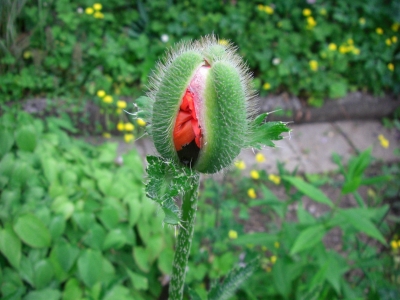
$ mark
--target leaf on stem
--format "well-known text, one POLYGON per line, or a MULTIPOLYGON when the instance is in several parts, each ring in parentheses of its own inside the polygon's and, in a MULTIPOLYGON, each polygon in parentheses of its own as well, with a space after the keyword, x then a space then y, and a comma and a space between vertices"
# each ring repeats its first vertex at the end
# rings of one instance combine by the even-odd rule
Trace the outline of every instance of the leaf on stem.
POLYGON ((186 190, 191 190, 193 183, 193 179, 196 175, 196 172, 184 166, 177 165, 177 164, 159 157, 151 156, 147 156, 148 165, 147 169, 148 179, 146 186, 146 192, 147 196, 158 203, 161 207, 165 215, 164 222, 171 225, 178 225, 180 221, 180 211, 173 198, 183 194, 186 190))

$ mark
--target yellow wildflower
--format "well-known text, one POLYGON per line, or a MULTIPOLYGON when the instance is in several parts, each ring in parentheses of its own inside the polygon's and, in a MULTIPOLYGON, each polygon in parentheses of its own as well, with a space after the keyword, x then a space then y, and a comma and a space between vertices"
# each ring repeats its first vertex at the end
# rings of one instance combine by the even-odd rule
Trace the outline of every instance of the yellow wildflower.
POLYGON ((249 188, 251 189, 248 189, 247 193, 250 198, 255 199, 257 196, 255 191, 254 188, 249 188))
POLYGON ((94 17, 98 19, 103 19, 104 18, 104 14, 98 11, 97 11, 94 13, 94 17))
POLYGON ((310 62, 309 60, 309 65, 311 70, 313 71, 317 71, 318 69, 318 62, 315 60, 311 60, 310 62))
POLYGON ((100 11, 102 8, 102 4, 98 3, 95 3, 93 6, 94 10, 100 11))
POLYGON ((387 66, 389 70, 393 72, 394 70, 394 64, 392 63, 388 63, 387 66))
POLYGON ((392 43, 397 43, 398 39, 397 36, 393 36, 391 39, 392 43))
POLYGON ((327 10, 324 8, 323 8, 319 11, 321 15, 325 16, 327 14, 327 10))
POLYGON ((127 103, 125 101, 121 100, 120 100, 118 101, 117 102, 117 107, 121 109, 123 109, 127 107, 127 103))
POLYGON ((98 90, 97 92, 97 96, 101 98, 104 98, 102 97, 106 96, 106 94, 104 90, 98 90))
POLYGON ((94 13, 94 9, 92 7, 88 7, 85 9, 85 13, 89 15, 93 14, 94 13))
POLYGON ((259 171, 253 170, 250 172, 250 176, 254 179, 256 180, 260 178, 260 176, 258 172, 259 171))
POLYGON ((398 243, 394 240, 392 240, 390 244, 393 250, 395 250, 399 247, 398 243))
POLYGON ((376 197, 376 193, 373 189, 369 188, 367 191, 368 196, 372 198, 375 198, 376 197))
POLYGON ((386 45, 389 46, 393 43, 392 42, 390 38, 387 38, 385 41, 386 45))
POLYGON ((230 239, 237 239, 238 235, 238 233, 234 230, 229 230, 229 231, 228 235, 230 239))
POLYGON ((271 87, 270 83, 267 82, 263 84, 263 89, 265 90, 269 90, 271 87))
POLYGON ((316 24, 317 24, 315 20, 312 16, 308 16, 310 17, 307 17, 307 22, 309 30, 310 29, 316 26, 316 24))
POLYGON ((240 170, 244 170, 246 167, 245 163, 243 162, 245 161, 239 160, 238 161, 234 161, 236 162, 234 163, 236 167, 240 170))
POLYGON ((109 104, 113 102, 113 97, 109 95, 106 95, 105 97, 104 95, 103 102, 108 103, 109 103, 109 104))
POLYGON ((280 243, 277 241, 274 242, 274 247, 278 249, 280 247, 280 243))
POLYGON ((123 131, 124 129, 124 123, 123 122, 119 122, 117 125, 117 130, 119 131, 123 131))
POLYGON ((306 8, 302 11, 303 16, 307 16, 305 17, 311 16, 312 13, 310 9, 306 8))
POLYGON ((122 109, 118 108, 116 110, 116 114, 121 114, 122 113, 122 109))
POLYGON ((280 176, 272 174, 271 173, 268 177, 268 179, 274 183, 274 184, 279 185, 281 181, 281 180, 280 176))
POLYGON ((277 256, 274 255, 270 257, 270 260, 273 265, 277 260, 277 256))
POLYGON ((142 127, 146 125, 146 123, 143 119, 139 118, 137 119, 137 123, 139 126, 143 126, 142 127))
POLYGON ((125 131, 133 131, 135 127, 134 126, 133 124, 128 122, 129 123, 125 123, 124 126, 125 131))
POLYGON ((379 133, 378 138, 382 147, 386 149, 387 148, 389 147, 389 142, 381 133, 380 135, 379 133))
POLYGON ((394 23, 391 27, 391 29, 395 32, 397 32, 400 26, 400 24, 398 23, 394 23))
POLYGON ((103 135, 103 137, 107 139, 111 138, 111 134, 107 132, 104 132, 103 135))
POLYGON ((263 154, 259 152, 260 153, 257 153, 255 157, 256 161, 260 163, 265 161, 265 158, 263 154))
POLYGON ((334 43, 330 43, 328 47, 330 49, 328 50, 335 51, 337 50, 337 45, 334 43))
POLYGON ((124 137, 125 142, 127 143, 131 142, 134 138, 134 135, 132 134, 125 134, 124 137))
POLYGON ((264 9, 264 5, 260 4, 257 6, 258 10, 263 11, 264 9))
POLYGON ((363 18, 359 18, 359 24, 361 25, 365 25, 366 21, 366 19, 362 17, 363 18))
POLYGON ((262 251, 267 251, 269 249, 265 246, 263 246, 261 247, 262 251))
POLYGON ((382 28, 378 27, 377 29, 376 27, 376 33, 380 35, 382 35, 384 33, 382 28))
POLYGON ((29 51, 24 51, 23 56, 24 59, 29 59, 31 56, 31 52, 29 51))
POLYGON ((218 44, 223 45, 223 46, 228 45, 228 41, 225 39, 220 39, 218 42, 218 44))
POLYGON ((264 10, 267 14, 271 14, 270 15, 274 13, 274 9, 272 7, 268 6, 264 6, 264 10))
POLYGON ((344 45, 341 45, 339 48, 339 52, 343 54, 347 53, 348 51, 348 47, 344 45))
POLYGON ((349 45, 353 45, 354 43, 353 39, 349 38, 347 41, 347 42, 349 45))
POLYGON ((352 51, 353 54, 358 55, 360 54, 360 49, 358 48, 354 48, 352 51))

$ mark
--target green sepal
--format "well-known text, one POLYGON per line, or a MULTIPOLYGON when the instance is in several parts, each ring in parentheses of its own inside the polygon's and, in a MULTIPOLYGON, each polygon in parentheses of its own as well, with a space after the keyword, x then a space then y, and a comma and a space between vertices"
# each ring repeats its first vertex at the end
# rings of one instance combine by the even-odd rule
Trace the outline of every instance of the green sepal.
POLYGON ((205 173, 214 173, 231 164, 240 152, 243 147, 245 136, 247 129, 247 116, 245 98, 245 92, 242 86, 239 72, 235 67, 228 63, 223 61, 219 61, 212 66, 206 81, 204 111, 204 129, 206 141, 200 153, 198 161, 194 167, 199 171, 205 173))
POLYGON ((147 156, 148 168, 147 166, 148 181, 146 185, 146 196, 157 202, 162 209, 165 215, 164 222, 171 225, 179 225, 181 213, 179 208, 176 204, 174 198, 182 194, 186 191, 191 189, 192 180, 189 180, 195 175, 195 171, 171 161, 159 157, 151 156, 147 156))
POLYGON ((281 122, 263 122, 268 115, 268 113, 263 113, 255 118, 250 125, 250 135, 246 145, 246 147, 251 147, 256 149, 260 149, 264 146, 275 147, 275 145, 273 141, 277 141, 283 139, 281 134, 285 132, 290 132, 291 130, 285 123, 281 122))
POLYGON ((203 63, 203 58, 200 53, 193 51, 186 51, 178 56, 168 65, 160 82, 159 87, 155 96, 152 114, 152 134, 155 147, 162 157, 168 158, 179 161, 173 142, 173 130, 176 119, 183 96, 192 78, 196 71, 203 63))

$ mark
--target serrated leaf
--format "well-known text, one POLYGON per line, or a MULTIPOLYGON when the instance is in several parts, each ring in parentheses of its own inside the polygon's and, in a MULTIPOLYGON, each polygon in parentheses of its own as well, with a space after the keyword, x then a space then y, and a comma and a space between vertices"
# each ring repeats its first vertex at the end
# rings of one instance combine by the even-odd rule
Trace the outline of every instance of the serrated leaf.
POLYGON ((254 272, 259 264, 258 259, 256 259, 248 263, 247 263, 245 267, 236 269, 230 272, 222 283, 214 286, 210 291, 208 296, 208 300, 225 300, 230 298, 240 286, 243 282, 247 280, 254 272))
POLYGON ((148 165, 147 170, 148 178, 148 182, 146 186, 146 195, 160 205, 163 210, 165 215, 164 222, 171 225, 178 225, 180 218, 180 211, 175 202, 174 198, 188 190, 192 190, 193 181, 198 175, 190 169, 176 164, 170 161, 165 160, 159 157, 151 156, 147 156, 148 165))
POLYGON ((261 149, 264 145, 272 147, 276 147, 273 141, 281 140, 283 138, 281 134, 285 132, 289 132, 290 130, 285 123, 281 122, 264 122, 265 118, 267 117, 268 113, 263 113, 255 118, 250 125, 251 131, 251 135, 248 141, 245 146, 254 148, 261 149))

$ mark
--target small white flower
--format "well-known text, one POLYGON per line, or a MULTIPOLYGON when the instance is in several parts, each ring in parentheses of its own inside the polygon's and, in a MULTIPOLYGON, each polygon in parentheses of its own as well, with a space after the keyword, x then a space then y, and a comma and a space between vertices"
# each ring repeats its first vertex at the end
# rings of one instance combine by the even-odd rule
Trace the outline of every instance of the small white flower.
POLYGON ((280 64, 281 61, 280 58, 275 57, 274 59, 273 57, 272 63, 273 65, 277 65, 280 64))
POLYGON ((165 43, 168 42, 169 38, 170 37, 166 34, 162 34, 161 37, 161 41, 165 43))
POLYGON ((82 7, 78 7, 77 9, 77 13, 82 14, 84 10, 83 9, 82 7))

